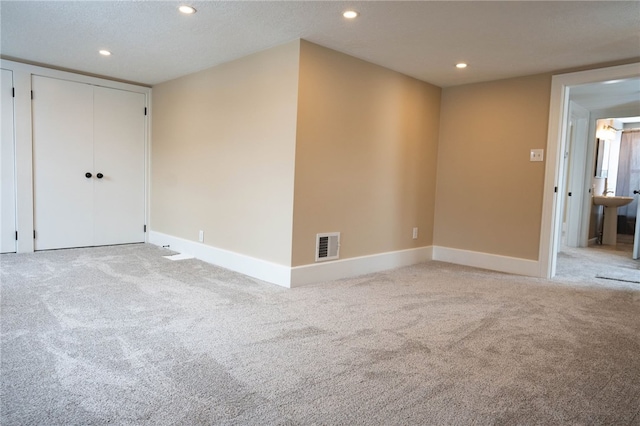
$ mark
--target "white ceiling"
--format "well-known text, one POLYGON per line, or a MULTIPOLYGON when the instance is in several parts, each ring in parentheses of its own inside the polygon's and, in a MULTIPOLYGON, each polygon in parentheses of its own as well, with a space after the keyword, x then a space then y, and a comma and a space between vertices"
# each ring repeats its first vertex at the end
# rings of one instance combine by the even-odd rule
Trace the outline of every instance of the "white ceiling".
POLYGON ((16 59, 151 85, 204 69, 259 51, 300 38, 370 61, 442 87, 552 71, 605 62, 640 57, 640 1, 585 1, 512 1, 500 2, 478 1, 355 1, 290 2, 280 1, 184 1, 199 10, 195 15, 185 16, 177 12, 180 1, 2 1, 0 5, 1 31, 1 52, 4 58, 16 59), (359 11, 361 16, 352 22, 345 19, 340 14, 349 7, 359 11), (458 61, 466 61, 471 65, 463 71, 453 67, 458 61), (100 57, 97 52, 100 48, 113 51, 112 57, 100 57))
POLYGON ((632 116, 640 115, 640 78, 633 78, 629 79, 609 81, 605 82, 581 85, 570 88, 570 99, 590 111, 596 111, 617 117, 632 116))

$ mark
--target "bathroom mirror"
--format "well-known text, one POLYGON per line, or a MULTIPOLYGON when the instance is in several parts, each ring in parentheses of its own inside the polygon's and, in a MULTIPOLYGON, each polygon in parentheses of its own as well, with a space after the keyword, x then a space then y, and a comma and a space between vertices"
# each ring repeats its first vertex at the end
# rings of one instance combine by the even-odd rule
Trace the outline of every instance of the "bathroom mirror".
POLYGON ((605 139, 597 139, 596 152, 595 177, 604 178, 608 178, 609 148, 609 141, 605 139))

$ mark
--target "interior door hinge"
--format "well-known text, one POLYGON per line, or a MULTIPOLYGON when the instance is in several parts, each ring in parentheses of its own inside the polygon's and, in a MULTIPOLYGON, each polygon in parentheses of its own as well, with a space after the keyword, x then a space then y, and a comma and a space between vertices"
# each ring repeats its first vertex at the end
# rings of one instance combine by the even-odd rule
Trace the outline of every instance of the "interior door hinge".
POLYGON ((554 193, 557 193, 558 189, 557 185, 555 188, 554 186, 554 193))
POLYGON ((36 239, 36 232, 34 229, 33 234, 33 238, 36 239))
POLYGON ((144 114, 146 117, 147 113, 147 107, 145 107, 144 110, 144 114))
POLYGON ((12 97, 16 98, 15 97, 15 88, 12 88, 12 97))
POLYGON ((145 223, 144 227, 144 231, 146 234, 147 230, 147 226, 145 223))
POLYGON ((15 234, 15 239, 17 242, 18 238, 18 231, 16 231, 15 234))
POLYGON ((31 100, 35 99, 34 98, 34 93, 32 89, 30 93, 31 93, 31 100))

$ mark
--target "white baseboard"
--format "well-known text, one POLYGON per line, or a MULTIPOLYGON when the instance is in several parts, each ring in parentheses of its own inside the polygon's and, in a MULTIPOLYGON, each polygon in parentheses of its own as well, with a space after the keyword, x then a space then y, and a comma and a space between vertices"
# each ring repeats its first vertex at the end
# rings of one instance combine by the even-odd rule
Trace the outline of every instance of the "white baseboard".
POLYGON ((291 276, 290 267, 278 264, 230 251, 154 231, 149 231, 149 243, 159 246, 169 246, 170 250, 185 254, 191 255, 200 260, 256 278, 265 281, 285 287, 291 287, 291 276))
POLYGON ((456 264, 527 276, 540 276, 540 266, 538 261, 457 249, 434 246, 430 246, 311 264, 293 267, 277 264, 256 258, 154 231, 149 231, 149 243, 159 246, 168 246, 173 251, 193 256, 200 260, 268 282, 289 288, 315 283, 352 277, 410 265, 431 260, 436 260, 456 264))
POLYGON ((431 260, 432 256, 432 246, 383 253, 365 256, 299 266, 291 268, 291 287, 351 277, 410 265, 426 261, 431 260))
POLYGON ((314 283, 350 277, 413 264, 430 260, 432 255, 432 247, 426 247, 385 253, 300 266, 293 268, 207 245, 154 231, 149 231, 149 243, 158 246, 169 246, 170 250, 189 255, 206 262, 275 284, 289 288, 314 283))
POLYGON ((433 249, 433 260, 474 267, 520 275, 540 277, 540 268, 539 261, 478 252, 435 246, 433 249))

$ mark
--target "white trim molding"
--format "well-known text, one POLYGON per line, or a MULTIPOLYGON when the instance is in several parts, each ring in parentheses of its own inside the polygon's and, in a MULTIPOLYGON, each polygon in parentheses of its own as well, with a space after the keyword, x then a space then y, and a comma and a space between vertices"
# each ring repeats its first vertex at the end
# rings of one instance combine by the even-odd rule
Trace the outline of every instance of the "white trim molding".
POLYGON ((539 276, 540 267, 538 261, 444 247, 429 246, 324 262, 291 267, 266 261, 261 259, 150 230, 149 235, 149 243, 183 254, 192 256, 202 261, 280 286, 290 288, 353 277, 411 265, 434 260, 467 266, 526 276, 539 276))
POLYGON ((168 246, 169 250, 190 255, 200 260, 268 282, 289 288, 291 287, 291 280, 290 267, 270 262, 238 253, 173 236, 154 231, 149 231, 149 243, 159 246, 164 247, 168 246))
POLYGON ((150 230, 149 235, 149 243, 160 247, 167 246, 169 250, 192 256, 200 260, 228 269, 274 284, 289 288, 297 287, 309 284, 351 277, 400 267, 431 260, 432 256, 432 250, 430 246, 359 257, 292 267, 278 264, 219 248, 150 230))
POLYGON ((291 268, 291 288, 308 284, 334 280, 372 273, 428 261, 432 259, 432 246, 426 246, 413 249, 409 249, 364 256, 306 265, 298 266, 291 268))
POLYGON ((531 276, 539 276, 539 263, 538 261, 486 253, 436 246, 433 250, 432 260, 441 261, 461 265, 520 275, 531 276))

